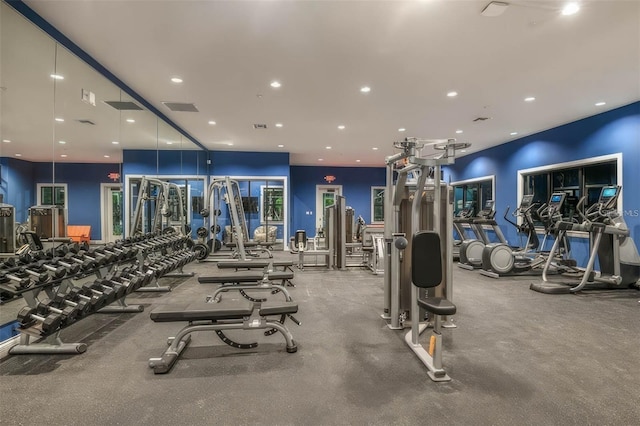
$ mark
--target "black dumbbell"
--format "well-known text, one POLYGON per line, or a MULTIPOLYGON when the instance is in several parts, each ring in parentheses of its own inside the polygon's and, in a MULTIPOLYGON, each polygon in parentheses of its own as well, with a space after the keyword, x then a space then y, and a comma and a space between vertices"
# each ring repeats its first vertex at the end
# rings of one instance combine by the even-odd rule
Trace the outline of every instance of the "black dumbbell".
POLYGON ((115 299, 118 299, 124 296, 127 292, 127 286, 120 282, 105 278, 95 280, 95 284, 96 283, 104 288, 111 288, 115 293, 115 299))
POLYGON ((83 283, 82 287, 86 292, 90 292, 96 295, 104 297, 104 302, 106 306, 116 300, 116 293, 114 289, 110 287, 101 285, 95 281, 93 282, 83 283))
POLYGON ((73 323, 77 317, 80 313, 77 307, 70 306, 66 306, 61 309, 53 305, 53 302, 49 300, 50 301, 43 301, 38 303, 36 307, 38 315, 45 315, 56 314, 60 315, 61 321, 61 327, 67 326, 73 323))
POLYGON ((70 300, 65 294, 57 293, 52 301, 52 302, 56 307, 60 308, 64 306, 69 306, 77 308, 79 316, 85 316, 91 312, 92 307, 88 300, 76 299, 77 301, 70 300))
POLYGON ((66 298, 69 300, 77 303, 84 302, 88 303, 90 306, 92 311, 96 311, 98 310, 107 304, 107 301, 103 294, 95 294, 90 290, 86 290, 82 288, 76 287, 72 287, 68 294, 66 298))
POLYGON ((68 275, 74 275, 78 273, 79 273, 82 268, 83 267, 79 264, 75 263, 69 263, 64 261, 67 259, 54 258, 51 263, 55 265, 59 265, 64 268, 66 269, 68 275))
POLYGON ((74 262, 80 265, 82 270, 85 271, 95 269, 97 265, 95 261, 91 259, 83 258, 78 257, 75 253, 67 253, 63 258, 68 261, 74 262))
POLYGON ((33 283, 31 279, 27 277, 19 277, 11 273, 2 271, 4 272, 0 272, 0 282, 5 282, 8 280, 15 282, 19 288, 26 288, 30 287, 33 283))
POLYGON ((44 269, 51 272, 51 276, 55 279, 59 279, 64 277, 67 273, 67 269, 62 266, 56 267, 51 264, 49 260, 41 260, 38 264, 39 268, 44 269))
POLYGON ((63 321, 59 314, 50 314, 45 317, 38 315, 37 309, 25 305, 19 312, 17 318, 23 327, 28 327, 36 323, 40 323, 42 332, 42 334, 49 334, 57 330, 63 321))

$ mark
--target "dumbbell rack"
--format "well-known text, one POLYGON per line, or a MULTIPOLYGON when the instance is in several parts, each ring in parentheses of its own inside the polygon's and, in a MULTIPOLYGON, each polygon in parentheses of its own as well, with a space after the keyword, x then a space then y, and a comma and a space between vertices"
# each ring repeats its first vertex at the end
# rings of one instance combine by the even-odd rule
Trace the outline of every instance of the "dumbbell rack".
MULTIPOLYGON (((102 300, 98 308, 82 315, 79 320, 93 313, 110 313, 143 312, 143 305, 127 305, 125 299, 128 294, 141 288, 153 281, 157 284, 158 279, 174 269, 182 270, 183 265, 195 260, 195 253, 188 248, 187 237, 179 235, 163 235, 149 234, 135 240, 121 241, 104 247, 105 252, 120 253, 119 257, 111 257, 112 262, 103 261, 99 266, 57 279, 52 279, 46 282, 15 290, 25 298, 28 307, 36 308, 42 304, 38 297, 43 291, 49 300, 61 300, 72 294, 77 294, 81 287, 88 292, 78 297, 95 300, 87 295, 93 292, 102 296, 112 287, 111 298, 102 300)), ((61 325, 52 330, 43 330, 42 323, 37 322, 20 327, 20 342, 9 350, 9 354, 78 354, 86 351, 86 343, 64 343, 60 337, 61 330, 70 324, 61 325)), ((85 252, 95 257, 101 256, 108 258, 97 250, 85 252)), ((77 245, 68 245, 81 256, 85 254, 77 251, 77 245)), ((65 302, 77 306, 77 300, 65 302)), ((51 258, 51 262, 56 262, 57 258, 51 258)))

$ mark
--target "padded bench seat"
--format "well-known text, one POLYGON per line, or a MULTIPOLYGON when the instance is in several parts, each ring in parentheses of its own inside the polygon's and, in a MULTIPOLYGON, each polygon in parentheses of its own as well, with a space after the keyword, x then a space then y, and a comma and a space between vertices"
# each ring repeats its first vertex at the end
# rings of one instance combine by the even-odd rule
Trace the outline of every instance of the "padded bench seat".
POLYGON ((438 297, 430 297, 432 298, 420 299, 417 300, 419 306, 420 306, 429 312, 431 312, 437 315, 454 315, 456 312, 456 306, 446 298, 438 297))
POLYGON ((155 322, 199 321, 226 319, 241 319, 252 314, 254 307, 253 303, 245 300, 233 301, 229 300, 214 304, 202 302, 198 303, 178 305, 171 305, 159 307, 153 310, 150 314, 151 319, 155 322))
MULTIPOLYGON (((262 247, 272 246, 274 244, 272 243, 263 242, 249 241, 244 241, 243 244, 244 248, 262 247)), ((229 242, 224 245, 230 248, 237 248, 237 243, 233 242, 229 242)))
POLYGON ((267 267, 271 264, 274 268, 277 267, 289 268, 294 265, 294 261, 276 261, 272 262, 264 261, 228 261, 226 262, 217 262, 218 268, 223 269, 261 269, 267 267))
MULTIPOLYGON (((248 271, 243 271, 230 274, 223 274, 212 276, 203 276, 197 278, 200 284, 214 284, 237 283, 249 283, 262 281, 265 276, 265 274, 248 271)), ((287 271, 274 271, 267 274, 266 273, 267 280, 288 280, 293 279, 294 275, 293 272, 287 271)))

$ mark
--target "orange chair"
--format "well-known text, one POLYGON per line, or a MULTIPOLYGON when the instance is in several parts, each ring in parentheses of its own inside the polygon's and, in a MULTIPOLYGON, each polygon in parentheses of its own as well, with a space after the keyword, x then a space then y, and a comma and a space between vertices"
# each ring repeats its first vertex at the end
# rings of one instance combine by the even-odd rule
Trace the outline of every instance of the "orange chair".
POLYGON ((67 225, 67 237, 71 238, 72 242, 85 242, 90 243, 90 238, 91 226, 85 225, 67 225))

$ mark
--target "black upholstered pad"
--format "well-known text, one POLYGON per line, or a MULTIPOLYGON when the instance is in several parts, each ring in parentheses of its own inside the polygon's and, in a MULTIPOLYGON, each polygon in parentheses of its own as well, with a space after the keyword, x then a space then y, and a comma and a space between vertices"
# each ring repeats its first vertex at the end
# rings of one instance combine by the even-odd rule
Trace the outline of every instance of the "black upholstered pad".
POLYGON ((273 267, 289 267, 294 265, 294 261, 276 261, 272 262, 264 261, 230 261, 228 262, 217 262, 218 268, 223 269, 231 269, 236 268, 240 269, 242 268, 247 269, 260 268, 264 268, 272 264, 273 267))
MULTIPOLYGON (((242 271, 226 274, 221 274, 213 276, 204 276, 198 277, 199 283, 208 284, 240 283, 248 283, 261 281, 265 275, 261 272, 242 271)), ((268 280, 288 280, 293 279, 294 273, 290 271, 274 271, 268 273, 268 280)))
POLYGON ((263 302, 259 310, 259 315, 264 316, 282 314, 292 314, 298 312, 298 304, 293 302, 263 302))
POLYGON ((418 287, 425 288, 437 287, 441 282, 443 276, 442 271, 442 259, 440 243, 440 238, 437 233, 429 231, 419 231, 413 236, 412 241, 411 266, 412 270, 412 283, 418 287))
POLYGON ((223 300, 219 303, 210 303, 202 302, 189 304, 160 306, 150 313, 150 317, 154 322, 198 321, 228 319, 240 319, 246 316, 250 316, 255 305, 247 300, 223 300))
POLYGON ((456 313, 456 306, 448 300, 444 298, 438 297, 431 297, 433 298, 418 299, 418 304, 427 311, 433 313, 437 315, 452 315, 456 313))
MULTIPOLYGON (((252 241, 246 241, 242 243, 245 248, 253 247, 266 246, 272 245, 269 243, 263 243, 252 241)), ((238 243, 232 242, 228 243, 225 243, 225 246, 232 248, 236 248, 238 243)))

